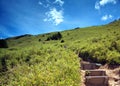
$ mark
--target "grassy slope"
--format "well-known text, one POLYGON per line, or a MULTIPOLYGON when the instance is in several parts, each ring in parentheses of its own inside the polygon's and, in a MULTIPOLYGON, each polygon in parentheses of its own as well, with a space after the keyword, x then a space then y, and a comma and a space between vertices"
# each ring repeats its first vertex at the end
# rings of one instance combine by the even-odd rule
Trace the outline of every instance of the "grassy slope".
POLYGON ((8 84, 8 86, 14 86, 18 85, 23 86, 34 86, 32 85, 39 86, 62 86, 70 86, 70 85, 74 86, 78 86, 80 83, 79 62, 79 60, 78 55, 84 59, 90 59, 93 61, 103 63, 116 64, 120 64, 120 21, 117 21, 110 24, 102 26, 96 26, 84 28, 70 30, 61 32, 62 36, 62 40, 66 41, 63 43, 61 43, 60 40, 52 41, 45 41, 48 37, 54 34, 55 33, 51 33, 34 36, 28 36, 22 37, 18 39, 13 38, 11 39, 7 39, 7 41, 9 48, 7 49, 0 49, 0 69, 2 70, 0 74, 0 85, 4 85, 8 84), (3 69, 7 69, 4 71, 3 73, 3 69))

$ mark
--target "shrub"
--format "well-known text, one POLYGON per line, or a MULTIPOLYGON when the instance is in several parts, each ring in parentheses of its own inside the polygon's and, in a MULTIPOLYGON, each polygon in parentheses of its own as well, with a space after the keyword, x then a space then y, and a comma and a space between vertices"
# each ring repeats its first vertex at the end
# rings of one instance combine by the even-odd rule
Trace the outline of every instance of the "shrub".
POLYGON ((66 34, 69 35, 69 33, 66 34))
POLYGON ((42 39, 39 39, 39 43, 41 40, 42 39))
POLYGON ((6 58, 4 57, 3 56, 0 60, 0 66, 1 64, 0 72, 3 71, 1 72, 5 72, 9 69, 7 69, 6 58))
POLYGON ((119 51, 119 47, 117 42, 116 41, 112 41, 114 42, 111 42, 111 44, 109 48, 109 50, 114 50, 114 49, 118 51, 119 51))
POLYGON ((53 40, 60 40, 62 37, 61 33, 60 32, 53 34, 53 35, 48 37, 46 41, 53 40))
POLYGON ((64 43, 64 40, 61 40, 61 43, 64 43))
POLYGON ((117 49, 117 45, 116 41, 114 41, 111 43, 111 47, 115 48, 116 49, 117 49))
POLYGON ((0 39, 0 48, 8 48, 8 46, 6 40, 2 39, 0 39))
POLYGON ((84 51, 86 52, 80 52, 78 56, 84 60, 87 61, 89 61, 90 56, 91 57, 88 51, 84 51))
POLYGON ((93 38, 92 41, 94 43, 96 43, 100 41, 102 39, 98 38, 93 38))
POLYGON ((46 40, 46 41, 50 41, 50 37, 49 36, 46 40))

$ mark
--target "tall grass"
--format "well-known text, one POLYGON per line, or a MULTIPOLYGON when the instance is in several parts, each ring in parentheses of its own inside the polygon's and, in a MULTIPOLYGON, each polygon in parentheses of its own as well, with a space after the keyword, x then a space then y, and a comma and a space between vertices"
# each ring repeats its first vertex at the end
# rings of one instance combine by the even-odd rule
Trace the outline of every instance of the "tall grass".
POLYGON ((79 61, 80 61, 79 57, 80 57, 85 60, 91 60, 92 62, 96 62, 104 64, 120 65, 120 25, 120 21, 116 21, 111 23, 107 25, 100 26, 96 26, 84 28, 79 28, 71 30, 60 32, 61 37, 57 39, 55 34, 58 32, 49 33, 35 36, 25 36, 27 35, 21 37, 8 39, 6 40, 9 48, 6 49, 2 48, 0 50, 0 86, 79 86, 80 84, 80 68, 79 61), (50 40, 55 37, 56 40, 50 40), (51 39, 47 40, 50 36, 51 39))

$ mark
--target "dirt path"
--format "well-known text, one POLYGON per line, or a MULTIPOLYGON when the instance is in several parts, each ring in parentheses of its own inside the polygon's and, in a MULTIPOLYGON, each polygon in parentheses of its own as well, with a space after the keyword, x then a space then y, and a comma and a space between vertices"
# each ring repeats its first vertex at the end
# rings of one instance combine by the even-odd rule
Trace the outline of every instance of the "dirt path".
MULTIPOLYGON (((85 76, 86 72, 86 68, 88 70, 93 70, 100 71, 98 70, 105 72, 105 73, 108 78, 108 85, 104 85, 107 86, 120 86, 120 66, 112 67, 108 67, 108 65, 103 65, 105 66, 102 65, 98 67, 100 68, 93 66, 89 66, 94 63, 87 62, 83 61, 85 62, 82 62, 81 67, 82 71, 81 69, 81 73, 82 77, 81 75, 82 81, 82 82, 81 86, 91 86, 91 85, 87 85, 85 84, 86 80, 85 76), (89 64, 89 65, 85 67, 83 64, 89 64)), ((94 85, 92 85, 92 86, 93 86, 94 85)), ((95 84, 95 86, 96 86, 96 85, 95 84)))
POLYGON ((120 86, 120 66, 118 66, 114 68, 109 68, 108 65, 103 65, 105 66, 101 66, 99 69, 105 70, 107 75, 109 78, 109 86, 120 86))

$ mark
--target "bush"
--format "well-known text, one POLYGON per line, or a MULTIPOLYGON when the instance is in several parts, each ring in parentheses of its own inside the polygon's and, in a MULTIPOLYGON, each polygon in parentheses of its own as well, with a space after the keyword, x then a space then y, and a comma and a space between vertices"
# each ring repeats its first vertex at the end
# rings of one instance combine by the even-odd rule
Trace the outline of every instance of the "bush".
POLYGON ((53 35, 48 37, 46 41, 53 40, 60 40, 62 37, 61 33, 60 32, 53 34, 53 35))
POLYGON ((64 43, 64 40, 61 40, 61 43, 64 43))
POLYGON ((39 39, 39 43, 41 40, 42 39, 39 39))
POLYGON ((100 41, 102 39, 98 38, 93 38, 92 41, 94 43, 96 43, 100 41))
POLYGON ((0 59, 0 66, 1 64, 0 72, 5 72, 9 69, 7 69, 6 59, 7 58, 3 57, 0 59))
POLYGON ((119 46, 120 48, 119 41, 117 42, 118 41, 114 41, 112 42, 111 43, 111 44, 109 48, 109 50, 118 50, 116 51, 120 52, 120 50, 119 46))
POLYGON ((6 40, 2 39, 0 39, 0 48, 8 48, 8 46, 6 40))

